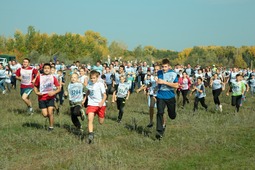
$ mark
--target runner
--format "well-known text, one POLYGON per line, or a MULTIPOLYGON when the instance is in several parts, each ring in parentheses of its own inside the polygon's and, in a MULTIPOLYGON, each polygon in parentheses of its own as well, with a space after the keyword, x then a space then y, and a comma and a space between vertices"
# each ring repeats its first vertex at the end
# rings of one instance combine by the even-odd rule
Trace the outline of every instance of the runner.
POLYGON ((60 93, 60 86, 56 77, 54 77, 51 73, 51 66, 49 63, 45 63, 43 67, 43 74, 42 74, 38 76, 37 77, 34 84, 34 90, 36 94, 37 96, 38 94, 39 107, 42 111, 42 114, 44 117, 49 119, 49 124, 48 131, 52 131, 53 130, 54 120, 53 113, 55 96, 59 91, 60 93), (56 90, 54 90, 54 85, 56 88, 56 90))
POLYGON ((164 110, 167 105, 168 111, 168 115, 171 119, 175 119, 176 115, 176 104, 174 88, 177 89, 179 85, 178 82, 177 74, 172 70, 170 70, 170 61, 167 59, 163 59, 162 62, 162 70, 158 71, 158 77, 156 80, 158 85, 157 100, 157 112, 158 110, 157 117, 156 138, 160 140, 163 136, 165 129, 163 126, 163 120, 164 110))
POLYGON ((27 58, 26 57, 23 61, 23 63, 22 68, 19 68, 16 73, 16 79, 21 81, 20 90, 20 94, 22 98, 22 99, 27 106, 28 110, 28 111, 32 116, 33 112, 32 103, 29 97, 32 92, 34 87, 33 83, 34 83, 37 76, 39 75, 38 70, 37 70, 32 67, 30 67, 30 60, 27 58))

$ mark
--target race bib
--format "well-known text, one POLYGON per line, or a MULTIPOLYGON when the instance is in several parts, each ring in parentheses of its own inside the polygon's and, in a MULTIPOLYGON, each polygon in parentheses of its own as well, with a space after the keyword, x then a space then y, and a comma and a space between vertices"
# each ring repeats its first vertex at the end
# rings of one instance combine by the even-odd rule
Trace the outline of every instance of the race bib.
POLYGON ((40 93, 42 94, 46 94, 51 91, 53 91, 54 84, 54 80, 52 75, 41 75, 40 78, 40 93))
POLYGON ((32 85, 32 74, 33 70, 29 70, 21 69, 21 76, 22 80, 21 78, 21 84, 26 85, 32 85))

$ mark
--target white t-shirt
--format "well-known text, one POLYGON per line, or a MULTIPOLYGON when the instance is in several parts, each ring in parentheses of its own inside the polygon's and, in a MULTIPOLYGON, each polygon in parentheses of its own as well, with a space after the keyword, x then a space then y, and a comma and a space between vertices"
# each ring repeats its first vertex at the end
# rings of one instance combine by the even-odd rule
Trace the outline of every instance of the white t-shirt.
MULTIPOLYGON (((100 81, 99 81, 94 84, 93 83, 89 81, 89 82, 87 86, 88 91, 89 89, 88 102, 88 106, 99 106, 99 104, 102 100, 103 98, 103 94, 107 92, 106 91, 104 84, 100 81)), ((106 106, 105 102, 103 105, 104 106, 106 106)))
POLYGON ((88 80, 88 76, 84 75, 79 77, 79 81, 84 84, 85 80, 88 80))
POLYGON ((10 65, 10 67, 12 71, 12 75, 15 76, 16 76, 16 71, 17 71, 19 67, 16 63, 15 65, 10 65))

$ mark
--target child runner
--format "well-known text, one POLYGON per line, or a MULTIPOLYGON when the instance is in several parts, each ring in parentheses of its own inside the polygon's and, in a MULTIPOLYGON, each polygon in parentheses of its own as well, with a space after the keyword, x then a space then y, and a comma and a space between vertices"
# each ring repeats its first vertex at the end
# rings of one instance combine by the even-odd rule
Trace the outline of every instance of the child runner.
POLYGON ((32 67, 30 67, 30 60, 27 58, 26 57, 23 61, 23 63, 22 68, 19 68, 16 73, 16 79, 21 81, 20 88, 20 94, 24 102, 27 106, 28 107, 28 111, 32 116, 33 112, 32 103, 29 97, 31 93, 32 92, 34 87, 33 83, 34 83, 37 76, 39 75, 38 70, 37 70, 32 67))
POLYGON ((9 65, 5 65, 7 66, 4 68, 6 68, 6 72, 4 73, 6 73, 5 84, 8 90, 9 93, 11 90, 11 81, 12 71, 9 65))
POLYGON ((82 121, 84 121, 85 117, 85 112, 82 108, 83 98, 83 87, 84 87, 82 83, 80 82, 79 81, 79 76, 77 73, 73 73, 71 76, 71 84, 70 82, 68 86, 69 100, 71 115, 71 119, 75 127, 81 131, 83 131, 82 128, 81 124, 78 118, 78 116, 80 116, 82 121))
POLYGON ((240 106, 242 106, 243 102, 247 101, 246 100, 246 92, 250 91, 249 90, 249 86, 248 83, 246 79, 244 79, 244 74, 240 73, 241 77, 241 81, 245 84, 245 88, 244 93, 242 96, 242 98, 240 106))
POLYGON ((213 99, 216 106, 216 112, 218 109, 221 113, 222 111, 222 106, 220 102, 219 97, 221 93, 223 88, 224 88, 224 84, 221 78, 219 76, 218 78, 218 73, 215 73, 211 79, 210 84, 210 85, 212 88, 213 99))
POLYGON ((184 108, 184 107, 187 101, 187 103, 189 103, 189 99, 187 97, 189 90, 190 90, 191 82, 186 72, 184 72, 182 73, 182 77, 180 77, 178 81, 179 85, 179 88, 182 94, 183 102, 182 108, 184 108))
POLYGON ((3 94, 6 94, 5 85, 4 87, 6 75, 6 71, 3 66, 1 62, 0 64, 0 89, 1 89, 3 94))
POLYGON ((100 81, 98 81, 99 77, 99 72, 92 70, 90 73, 90 82, 89 82, 87 87, 88 91, 82 103, 83 105, 85 102, 86 98, 88 98, 88 106, 86 112, 86 113, 88 116, 88 131, 89 133, 88 138, 88 142, 89 144, 93 142, 94 137, 93 126, 93 121, 96 114, 98 115, 98 119, 100 124, 103 124, 105 115, 106 107, 105 100, 106 102, 106 90, 104 84, 100 81))
POLYGON ((250 89, 251 95, 253 98, 255 91, 255 75, 252 75, 250 80, 249 81, 250 89))
POLYGON ((48 130, 51 131, 53 130, 54 119, 53 114, 54 104, 55 96, 60 90, 60 86, 56 77, 54 77, 51 73, 51 66, 49 63, 45 63, 43 67, 43 74, 42 74, 38 76, 37 77, 34 84, 34 90, 36 94, 37 96, 38 94, 39 107, 42 111, 42 115, 46 118, 48 117, 49 121, 49 126, 48 130), (56 90, 54 90, 54 85, 56 88, 56 90))
POLYGON ((128 100, 130 93, 130 87, 129 83, 125 82, 125 76, 123 75, 120 76, 120 81, 119 85, 117 89, 117 91, 114 91, 112 99, 112 102, 117 102, 117 108, 119 111, 117 122, 120 123, 121 123, 121 122, 123 115, 124 111, 125 101, 128 100))
MULTIPOLYGON (((160 68, 158 65, 154 67, 154 75, 151 75, 147 74, 147 79, 150 79, 151 81, 148 87, 149 88, 148 93, 148 103, 149 109, 150 121, 148 125, 146 126, 149 128, 153 127, 153 121, 154 109, 156 106, 156 100, 157 88, 157 84, 155 79, 157 76, 157 72, 158 72, 160 68)), ((163 126, 165 126, 165 116, 164 119, 163 126)))
POLYGON ((57 98, 59 101, 60 106, 63 106, 64 98, 64 91, 65 79, 63 75, 63 71, 61 70, 59 70, 57 71, 59 83, 61 88, 61 90, 57 95, 58 97, 57 98))
POLYGON ((236 80, 231 82, 231 84, 226 94, 228 96, 230 91, 232 91, 232 96, 231 105, 236 107, 236 112, 239 112, 240 104, 241 104, 242 96, 244 95, 245 89, 245 84, 241 81, 242 77, 240 74, 237 74, 236 76, 236 80))
POLYGON ((203 79, 201 77, 197 77, 197 82, 196 86, 193 87, 192 92, 190 95, 192 95, 193 92, 195 92, 195 98, 193 111, 195 112, 198 108, 198 104, 200 101, 201 105, 206 109, 207 112, 208 107, 205 103, 205 98, 206 94, 205 91, 205 87, 203 83, 203 79))
POLYGON ((171 119, 175 119, 176 115, 176 103, 174 87, 175 89, 179 87, 177 75, 173 70, 170 70, 170 61, 167 59, 163 59, 162 62, 162 70, 158 71, 158 76, 156 80, 157 84, 158 84, 157 101, 157 125, 156 129, 157 133, 156 134, 156 138, 160 140, 163 136, 165 129, 163 126, 163 120, 164 110, 167 105, 168 111, 168 115, 171 119))

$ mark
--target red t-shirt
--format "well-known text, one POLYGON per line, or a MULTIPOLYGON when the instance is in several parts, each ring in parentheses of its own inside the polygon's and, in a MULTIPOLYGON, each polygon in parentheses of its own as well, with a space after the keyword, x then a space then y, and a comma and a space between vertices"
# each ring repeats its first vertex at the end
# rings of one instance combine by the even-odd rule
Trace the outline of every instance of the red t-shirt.
POLYGON ((56 97, 54 96, 50 96, 49 97, 48 92, 53 91, 54 91, 54 86, 59 87, 57 86, 61 86, 60 85, 56 77, 52 75, 46 75, 42 74, 38 76, 35 81, 34 86, 36 86, 40 92, 41 93, 44 95, 38 95, 38 100, 46 100, 53 99, 56 97))
POLYGON ((32 81, 36 76, 38 72, 39 71, 31 67, 26 68, 22 67, 23 68, 19 68, 16 73, 16 76, 19 77, 21 76, 21 86, 19 87, 24 88, 32 88, 34 87, 32 83, 32 81))

